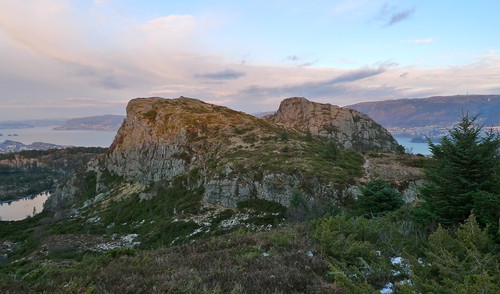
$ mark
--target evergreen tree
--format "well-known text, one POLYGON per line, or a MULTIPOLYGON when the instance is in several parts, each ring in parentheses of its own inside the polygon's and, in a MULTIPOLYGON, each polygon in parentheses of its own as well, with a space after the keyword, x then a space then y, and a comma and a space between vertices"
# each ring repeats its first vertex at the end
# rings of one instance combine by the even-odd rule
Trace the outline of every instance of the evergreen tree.
POLYGON ((332 160, 337 160, 340 156, 341 152, 340 149, 335 141, 331 140, 328 140, 325 144, 323 152, 323 156, 327 159, 332 160))
POLYGON ((404 293, 498 293, 498 286, 500 282, 500 273, 498 247, 484 230, 481 230, 473 213, 465 222, 456 229, 445 229, 440 226, 434 233, 430 235, 428 245, 425 249, 421 258, 411 257, 411 268, 410 277, 412 281, 411 290, 404 293))
POLYGON ((369 218, 383 215, 388 212, 400 208, 404 203, 401 194, 395 189, 390 188, 387 182, 380 180, 372 180, 363 187, 361 189, 362 194, 360 195, 356 204, 356 209, 355 213, 369 218))
POLYGON ((467 114, 462 116, 460 124, 449 130, 449 134, 443 137, 441 143, 436 145, 429 141, 430 148, 435 161, 426 171, 427 178, 430 183, 423 188, 422 195, 425 201, 423 209, 427 217, 445 225, 455 225, 463 222, 470 214, 472 210, 476 209, 478 218, 481 222, 498 228, 500 195, 500 159, 499 155, 500 135, 491 130, 483 134, 482 127, 476 124, 477 116, 472 117, 467 114), (482 207, 486 204, 491 207, 482 207))

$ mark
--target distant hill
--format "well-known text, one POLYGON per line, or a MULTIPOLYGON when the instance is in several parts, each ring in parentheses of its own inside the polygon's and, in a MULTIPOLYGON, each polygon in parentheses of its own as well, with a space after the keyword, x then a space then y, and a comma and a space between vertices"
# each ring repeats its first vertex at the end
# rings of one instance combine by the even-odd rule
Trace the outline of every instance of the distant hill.
POLYGON ((20 142, 9 140, 5 140, 4 142, 0 142, 0 154, 6 153, 17 152, 25 150, 40 150, 57 149, 61 149, 69 147, 69 146, 58 145, 49 143, 39 142, 35 142, 31 144, 27 145, 24 144, 20 142))
POLYGON ((66 120, 62 119, 40 119, 38 120, 33 120, 11 121, 0 121, 0 130, 5 129, 19 129, 30 128, 41 127, 58 125, 62 124, 66 120))
POLYGON ((121 115, 104 115, 102 116, 97 116, 77 118, 71 119, 66 121, 62 126, 54 128, 54 130, 91 130, 110 131, 114 131, 118 130, 124 120, 125 116, 121 115))
POLYGON ((366 114, 383 126, 389 128, 394 127, 407 128, 433 126, 440 127, 449 127, 456 123, 463 112, 467 112, 472 115, 479 114, 479 122, 487 126, 500 126, 500 95, 460 95, 456 96, 438 96, 427 98, 405 99, 391 100, 372 102, 363 102, 345 107, 354 109, 366 114))
POLYGON ((264 118, 266 116, 275 114, 276 111, 266 111, 264 112, 253 113, 250 115, 252 115, 259 118, 264 118))

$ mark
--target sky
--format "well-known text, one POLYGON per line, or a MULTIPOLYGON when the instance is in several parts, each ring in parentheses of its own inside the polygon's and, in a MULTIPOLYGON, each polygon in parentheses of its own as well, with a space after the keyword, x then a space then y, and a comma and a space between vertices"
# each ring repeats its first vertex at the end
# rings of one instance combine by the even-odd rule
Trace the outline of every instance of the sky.
POLYGON ((344 106, 360 102, 407 98, 421 98, 440 95, 500 94, 500 40, 498 36, 500 1, 492 0, 467 1, 461 0, 341 0, 335 1, 255 0, 251 1, 207 0, 0 0, 0 121, 11 120, 78 117, 107 114, 125 114, 127 102, 135 97, 190 97, 251 113, 276 110, 281 100, 290 97, 305 97, 313 101, 344 106))

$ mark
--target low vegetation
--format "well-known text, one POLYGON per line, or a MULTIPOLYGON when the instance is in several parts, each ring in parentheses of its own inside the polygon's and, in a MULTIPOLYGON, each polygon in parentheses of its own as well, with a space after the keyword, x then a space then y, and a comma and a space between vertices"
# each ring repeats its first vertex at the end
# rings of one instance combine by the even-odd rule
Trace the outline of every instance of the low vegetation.
MULTIPOLYGON (((429 184, 422 189, 423 199, 406 204, 393 184, 376 177, 360 187, 360 193, 347 199, 344 207, 327 207, 321 210, 311 206, 300 191, 310 189, 306 183, 294 192, 289 208, 275 202, 253 198, 240 202, 236 208, 226 208, 202 203, 203 190, 196 184, 202 177, 199 170, 160 182, 120 198, 119 190, 132 185, 111 174, 104 175, 105 183, 116 194, 96 193, 95 175, 89 173, 82 179, 89 191, 74 208, 68 219, 60 219, 47 212, 21 222, 0 222, 0 292, 5 293, 347 293, 497 293, 500 283, 500 248, 498 227, 500 162, 497 152, 492 152, 490 146, 498 146, 500 139, 495 135, 480 136, 472 118, 465 117, 460 125, 451 131, 449 140, 432 149, 434 157, 431 161, 415 155, 370 153, 365 155, 368 160, 400 158, 400 163, 425 167, 429 184), (443 181, 446 176, 453 180, 443 181)), ((290 172, 316 173, 325 180, 337 178, 339 173, 344 173, 343 184, 362 173, 363 155, 339 149, 330 143, 292 133, 274 138, 247 137, 246 148, 227 155, 246 172, 255 172, 256 178, 274 168, 270 156, 260 161, 247 161, 248 152, 280 143, 283 149, 275 156, 281 170, 290 168, 290 172), (291 151, 302 156, 299 160, 287 155, 291 151)), ((239 129, 243 136, 252 130, 239 129)))

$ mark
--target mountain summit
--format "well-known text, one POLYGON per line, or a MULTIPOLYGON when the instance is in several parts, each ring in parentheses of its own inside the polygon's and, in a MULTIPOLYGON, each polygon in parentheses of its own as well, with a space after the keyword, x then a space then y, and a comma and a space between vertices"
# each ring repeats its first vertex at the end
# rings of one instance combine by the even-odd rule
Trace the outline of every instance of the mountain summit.
POLYGON ((267 120, 282 125, 287 128, 291 128, 302 131, 308 131, 315 135, 333 139, 345 149, 353 149, 359 151, 377 150, 390 151, 395 151, 398 146, 397 142, 388 131, 366 115, 355 110, 340 107, 335 105, 318 103, 310 101, 304 98, 296 97, 283 100, 278 110, 275 114, 264 117, 267 120))
MULTIPOLYGON (((251 199, 262 199, 275 202, 287 207, 298 193, 316 205, 332 205, 344 198, 345 188, 362 175, 363 156, 352 150, 394 150, 397 144, 390 134, 368 117, 356 111, 325 104, 314 103, 302 98, 293 98, 284 100, 278 112, 266 120, 224 107, 206 103, 196 99, 182 97, 175 99, 153 98, 139 98, 131 100, 127 107, 127 115, 106 156, 89 164, 89 171, 96 175, 96 193, 106 191, 106 178, 114 177, 125 183, 135 183, 142 187, 156 187, 161 182, 168 186, 180 178, 187 180, 185 186, 191 190, 197 190, 204 203, 235 207, 238 203, 251 199), (344 148, 331 149, 330 138, 344 148)), ((154 188, 149 188, 143 193, 145 198, 155 195, 154 188)))

